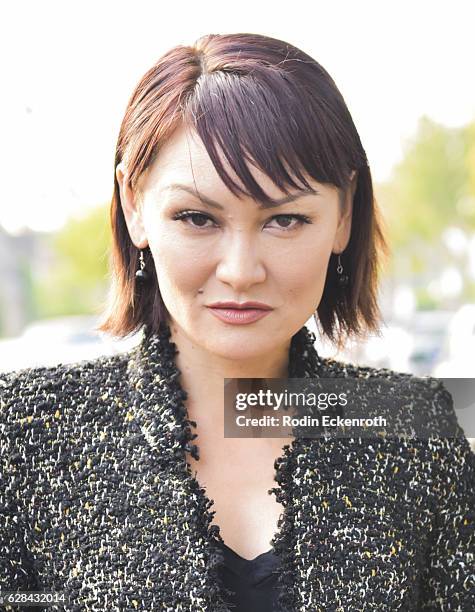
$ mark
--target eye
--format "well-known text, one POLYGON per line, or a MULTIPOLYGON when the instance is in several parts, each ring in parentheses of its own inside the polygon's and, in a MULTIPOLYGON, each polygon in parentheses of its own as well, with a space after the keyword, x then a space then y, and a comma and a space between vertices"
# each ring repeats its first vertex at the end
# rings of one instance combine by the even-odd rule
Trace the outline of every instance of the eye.
POLYGON ((198 228, 206 228, 211 226, 205 226, 204 224, 207 220, 212 221, 212 220, 207 214, 190 211, 182 211, 177 213, 173 217, 174 220, 181 220, 188 225, 198 228), (194 223, 188 223, 187 219, 192 219, 194 223), (198 220, 198 222, 195 226, 195 220, 198 220))
POLYGON ((298 214, 285 214, 287 215, 281 214, 283 215, 276 215, 270 220, 280 220, 284 220, 284 226, 280 225, 277 227, 285 231, 291 231, 295 229, 305 223, 311 223, 310 218, 304 215, 298 214), (298 221, 293 225, 289 227, 288 222, 294 220, 298 221))
MULTIPOLYGON (((209 229, 212 225, 206 225, 206 221, 210 221, 214 223, 213 219, 208 215, 203 213, 191 211, 180 211, 173 216, 173 220, 180 220, 195 229, 209 229)), ((269 221, 279 220, 279 224, 276 228, 286 232, 293 231, 305 223, 307 224, 312 223, 311 219, 305 215, 299 214, 282 214, 273 216, 269 221), (288 224, 293 220, 297 221, 293 226, 288 224), (284 225, 280 225, 281 220, 284 220, 284 225)))

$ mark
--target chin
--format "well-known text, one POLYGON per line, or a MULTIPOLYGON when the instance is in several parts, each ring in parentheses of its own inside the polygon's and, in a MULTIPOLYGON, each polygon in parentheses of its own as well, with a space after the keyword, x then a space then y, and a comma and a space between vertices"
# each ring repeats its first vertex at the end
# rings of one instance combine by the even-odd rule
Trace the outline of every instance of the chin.
POLYGON ((229 331, 220 331, 218 330, 208 333, 203 344, 208 352, 220 356, 224 358, 238 361, 252 359, 273 351, 279 343, 275 335, 263 330, 258 332, 255 328, 251 330, 250 326, 236 326, 229 331), (244 330, 245 327, 249 328, 244 330))

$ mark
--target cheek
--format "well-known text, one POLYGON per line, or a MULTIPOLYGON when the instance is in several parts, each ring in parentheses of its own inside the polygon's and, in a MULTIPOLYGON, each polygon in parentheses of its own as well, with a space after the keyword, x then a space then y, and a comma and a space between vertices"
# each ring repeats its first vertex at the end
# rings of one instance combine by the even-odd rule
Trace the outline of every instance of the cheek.
POLYGON ((298 298, 307 295, 311 300, 322 293, 326 277, 332 246, 331 235, 327 233, 327 237, 313 233, 308 239, 300 244, 295 244, 291 252, 286 253, 284 257, 275 260, 275 275, 288 289, 290 297, 298 298))
POLYGON ((328 263, 326 259, 321 258, 315 261, 306 258, 302 265, 289 267, 286 272, 286 279, 283 281, 287 290, 288 301, 293 303, 298 302, 303 306, 307 303, 315 304, 321 297, 325 282, 328 263))
POLYGON ((197 287, 201 285, 206 277, 207 261, 205 254, 199 254, 189 248, 189 242, 177 232, 172 231, 157 223, 154 232, 147 234, 156 269, 158 282, 163 294, 175 293, 196 292, 197 287))

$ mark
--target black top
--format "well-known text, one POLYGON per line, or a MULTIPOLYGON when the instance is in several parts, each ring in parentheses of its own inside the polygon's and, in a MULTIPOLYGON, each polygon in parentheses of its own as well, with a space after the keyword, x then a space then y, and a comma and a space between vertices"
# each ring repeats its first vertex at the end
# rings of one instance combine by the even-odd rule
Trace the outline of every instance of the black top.
POLYGON ((272 550, 267 551, 250 560, 244 559, 224 543, 218 541, 224 555, 224 563, 219 567, 224 586, 237 594, 225 601, 233 612, 274 612, 277 608, 277 600, 278 592, 277 573, 280 562, 272 550))

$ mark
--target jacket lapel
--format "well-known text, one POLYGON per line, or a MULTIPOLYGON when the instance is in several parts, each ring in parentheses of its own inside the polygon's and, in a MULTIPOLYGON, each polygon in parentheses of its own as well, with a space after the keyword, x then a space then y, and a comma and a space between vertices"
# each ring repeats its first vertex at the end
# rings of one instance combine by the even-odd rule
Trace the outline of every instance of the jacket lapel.
POLYGON ((174 363, 175 348, 169 343, 167 333, 146 335, 140 345, 132 351, 128 366, 128 375, 130 387, 131 426, 148 447, 141 469, 144 476, 153 482, 150 492, 154 510, 149 516, 154 531, 153 554, 157 560, 154 609, 198 609, 228 612, 218 583, 216 566, 222 559, 220 551, 209 545, 213 531, 209 528, 212 516, 209 512, 210 502, 187 468, 185 450, 191 448, 189 443, 192 435, 188 425, 183 404, 186 394, 178 382, 179 372, 174 363))

